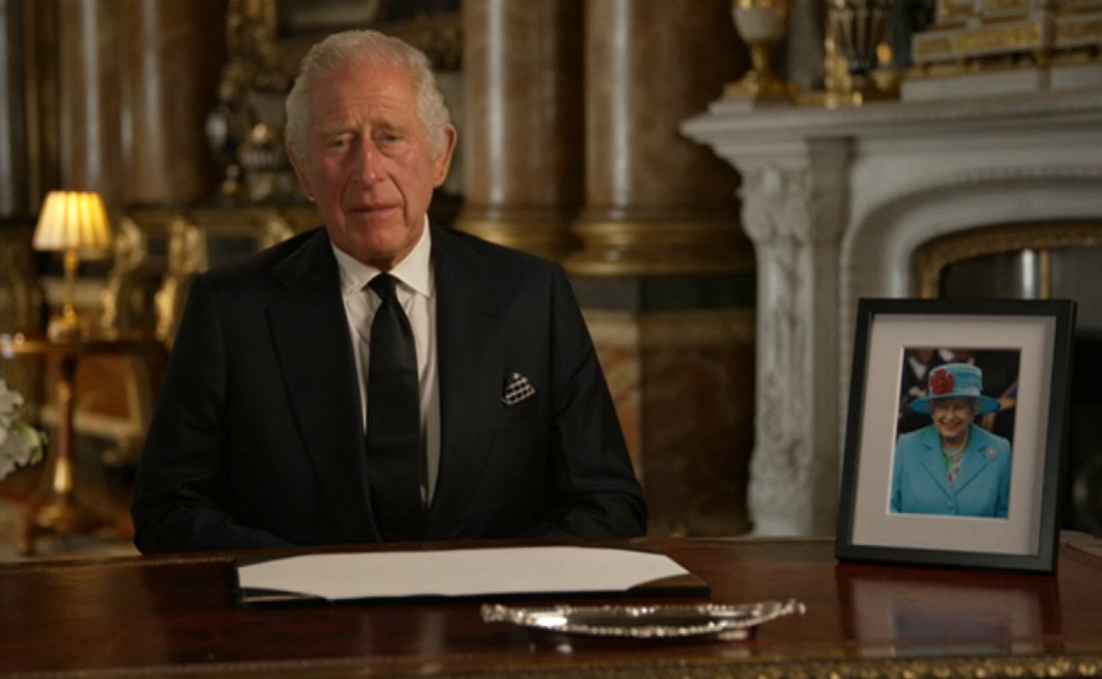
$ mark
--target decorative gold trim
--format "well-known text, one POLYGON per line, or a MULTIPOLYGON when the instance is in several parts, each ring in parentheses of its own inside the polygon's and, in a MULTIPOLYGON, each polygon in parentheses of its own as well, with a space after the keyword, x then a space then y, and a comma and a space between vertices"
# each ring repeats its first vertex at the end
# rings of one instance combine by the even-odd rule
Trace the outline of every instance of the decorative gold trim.
POLYGON ((560 216, 534 215, 522 218, 496 219, 481 218, 476 214, 471 214, 465 210, 457 219, 454 225, 456 230, 471 234, 491 242, 524 251, 557 261, 563 258, 578 246, 578 242, 570 231, 570 220, 560 216))
POLYGON ((919 248, 915 256, 915 270, 919 296, 925 298, 938 298, 940 291, 940 276, 943 269, 952 263, 987 255, 1031 249, 1045 250, 1078 247, 1102 247, 1102 225, 1098 222, 1074 222, 1063 224, 1026 224, 998 225, 951 234, 928 242, 919 248))
POLYGON ((755 261, 752 246, 739 229, 737 218, 730 219, 647 221, 581 221, 575 224, 574 231, 583 241, 584 249, 569 256, 564 263, 569 272, 578 275, 615 276, 638 275, 719 274, 754 271, 755 261))
MULTIPOLYGON (((649 662, 645 660, 589 661, 549 660, 546 667, 533 667, 531 663, 505 665, 489 670, 439 670, 433 675, 441 679, 559 679, 566 677, 584 679, 780 679, 787 677, 814 679, 974 679, 982 677, 1043 677, 1050 679, 1102 677, 1102 653, 1085 654, 1046 654, 1013 656, 894 659, 754 660, 727 659, 698 661, 681 659, 649 662)), ((131 676, 156 676, 179 675, 211 677, 288 676, 336 677, 363 672, 365 659, 358 657, 299 660, 278 660, 185 664, 181 663, 149 666, 131 676)), ((107 676, 84 670, 74 670, 48 674, 53 677, 107 676)), ((44 567, 33 567, 28 570, 50 570, 44 567)))
POLYGON ((176 215, 168 221, 167 228, 169 237, 168 250, 168 270, 161 287, 155 295, 155 305, 157 309, 157 319, 156 336, 171 347, 180 321, 193 276, 207 268, 207 257, 206 240, 201 229, 182 215, 176 215))
POLYGON ((754 346, 756 337, 756 312, 752 309, 703 309, 683 311, 641 312, 617 311, 585 308, 582 313, 595 345, 605 349, 629 348, 634 349, 693 348, 738 345, 754 346))
MULTIPOLYGON (((316 35, 292 38, 278 37, 279 12, 277 0, 230 0, 226 15, 228 58, 224 76, 247 88, 283 93, 287 91, 297 71, 299 61, 312 44, 324 37, 316 35)), ((434 68, 440 70, 458 70, 461 62, 463 32, 460 12, 428 15, 407 21, 373 23, 371 27, 400 38, 420 49, 427 54, 434 68)))

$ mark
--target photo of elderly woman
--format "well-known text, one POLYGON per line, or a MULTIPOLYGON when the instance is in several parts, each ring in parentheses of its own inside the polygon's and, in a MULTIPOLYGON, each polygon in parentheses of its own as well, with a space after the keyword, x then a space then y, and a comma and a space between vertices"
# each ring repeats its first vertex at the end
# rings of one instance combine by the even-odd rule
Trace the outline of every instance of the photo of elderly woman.
POLYGON ((933 349, 908 349, 905 353, 901 411, 893 467, 890 512, 1004 518, 1008 515, 1011 466, 1011 438, 989 431, 995 421, 994 415, 1004 408, 1013 410, 1019 352, 933 349), (984 363, 1000 377, 999 398, 984 394, 984 363), (925 359, 924 382, 916 388, 915 380, 907 381, 907 371, 916 372, 916 360, 925 359), (919 415, 926 424, 920 426, 912 419, 919 415))

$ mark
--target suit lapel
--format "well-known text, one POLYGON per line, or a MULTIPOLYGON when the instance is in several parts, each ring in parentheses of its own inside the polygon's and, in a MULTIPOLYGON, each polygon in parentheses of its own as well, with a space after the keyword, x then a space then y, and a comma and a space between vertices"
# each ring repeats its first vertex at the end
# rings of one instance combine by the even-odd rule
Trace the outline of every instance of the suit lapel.
POLYGON ((322 490, 332 507, 334 520, 338 522, 340 534, 350 540, 378 540, 367 494, 363 429, 359 391, 347 320, 340 294, 339 270, 327 235, 323 228, 301 248, 273 269, 273 274, 287 289, 287 294, 268 308, 268 317, 288 396, 304 442, 314 462, 322 490))
POLYGON ((949 483, 944 454, 941 450, 940 436, 936 430, 932 428, 923 433, 922 439, 923 451, 919 461, 933 479, 938 487, 944 492, 947 497, 953 497, 953 490, 949 483))
POLYGON ((987 445, 983 438, 982 434, 978 433, 978 427, 972 425, 968 446, 963 457, 960 471, 956 485, 958 492, 962 489, 985 468, 992 462, 985 455, 987 445))
POLYGON ((500 303, 487 283, 487 262, 452 234, 434 228, 432 232, 433 264, 435 274, 441 423, 441 449, 439 474, 426 527, 426 538, 431 539, 446 537, 452 522, 461 515, 485 465, 493 429, 487 424, 496 421, 504 382, 502 321, 500 303))

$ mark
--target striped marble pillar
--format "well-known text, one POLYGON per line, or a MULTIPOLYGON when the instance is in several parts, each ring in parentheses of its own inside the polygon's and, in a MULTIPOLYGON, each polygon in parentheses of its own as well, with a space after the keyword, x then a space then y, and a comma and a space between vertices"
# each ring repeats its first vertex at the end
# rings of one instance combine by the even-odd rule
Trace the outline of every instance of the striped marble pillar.
POLYGON ((126 91, 129 101, 129 125, 123 129, 129 155, 128 169, 129 203, 177 203, 215 195, 220 181, 204 132, 206 116, 217 104, 217 89, 225 56, 226 0, 189 0, 185 2, 165 2, 161 0, 122 0, 125 20, 120 41, 125 48, 126 91))
POLYGON ((557 260, 575 245, 568 229, 581 204, 584 190, 583 29, 583 0, 466 0, 463 4, 464 50, 464 129, 460 141, 463 154, 464 206, 455 227, 487 239, 557 260))
POLYGON ((66 190, 98 191, 109 208, 120 206, 125 198, 125 169, 122 136, 123 109, 119 11, 121 6, 120 0, 59 0, 60 42, 60 127, 62 180, 66 190))
POLYGON ((746 69, 746 54, 731 21, 729 0, 587 0, 585 17, 586 203, 573 228, 584 247, 565 259, 609 380, 633 459, 648 497, 651 535, 736 535, 749 530, 746 506, 748 463, 753 444, 755 330, 753 251, 740 230, 735 191, 738 181, 731 167, 678 133, 681 121, 701 111, 746 69))

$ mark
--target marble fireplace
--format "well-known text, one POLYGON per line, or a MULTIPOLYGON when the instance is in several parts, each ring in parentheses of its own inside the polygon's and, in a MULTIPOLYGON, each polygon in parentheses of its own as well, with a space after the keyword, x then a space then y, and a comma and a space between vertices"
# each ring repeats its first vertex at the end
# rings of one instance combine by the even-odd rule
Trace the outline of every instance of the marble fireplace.
MULTIPOLYGON (((834 110, 798 106, 747 110, 744 104, 721 99, 682 125, 682 132, 732 164, 741 174, 742 227, 754 243, 758 266, 756 424, 748 500, 755 535, 833 535, 835 528, 856 306, 858 298, 920 296, 916 254, 932 240, 994 226, 1024 227, 1041 248, 1076 242, 1102 247, 1102 86, 1080 89, 921 101, 890 101, 834 110)), ((1095 271, 1095 288, 1102 297, 1102 276, 1095 271)), ((1035 244, 1008 241, 1007 250, 1035 244)))

